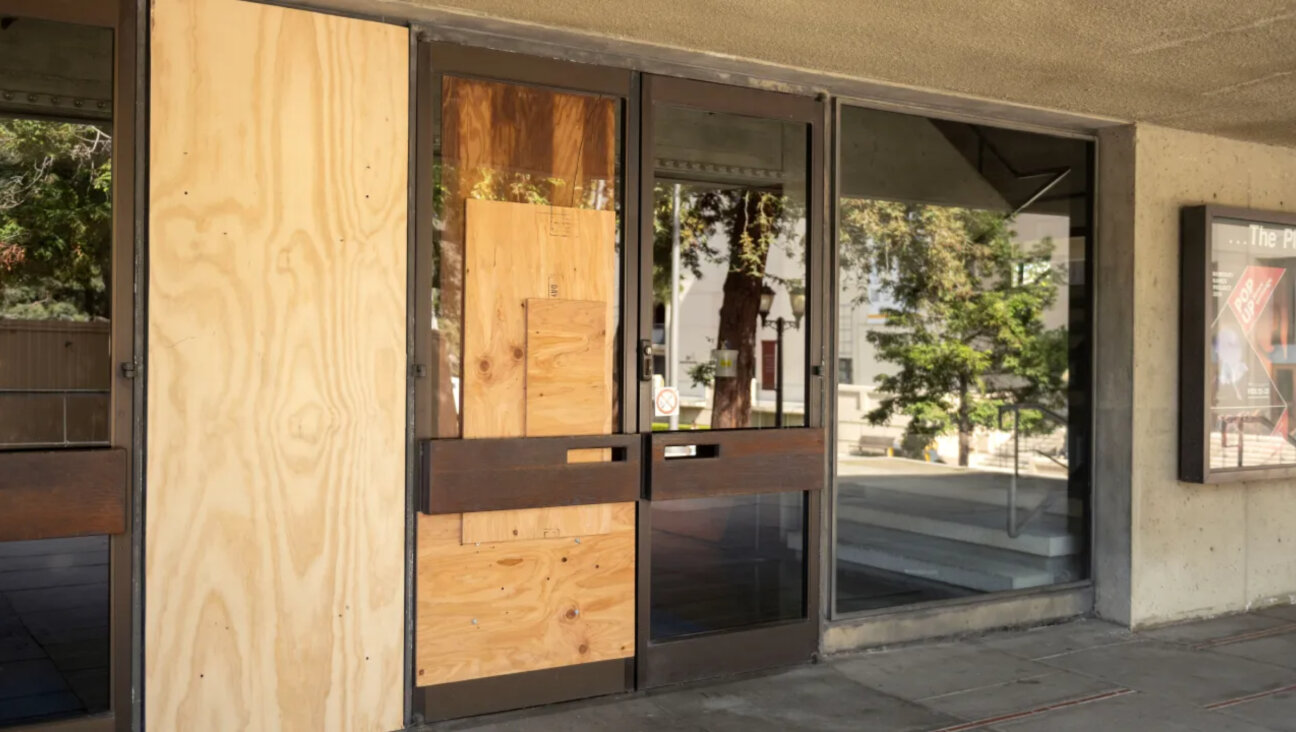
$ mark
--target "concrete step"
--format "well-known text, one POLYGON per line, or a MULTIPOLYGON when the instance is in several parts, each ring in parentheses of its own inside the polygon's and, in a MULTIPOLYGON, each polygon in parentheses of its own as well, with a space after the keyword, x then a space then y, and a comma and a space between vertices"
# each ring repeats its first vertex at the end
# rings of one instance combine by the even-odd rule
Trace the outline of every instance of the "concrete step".
MULTIPOLYGON (((929 480, 914 479, 910 476, 862 476, 842 475, 838 477, 838 489, 854 493, 871 495, 877 492, 899 493, 962 501, 998 507, 1006 511, 1009 489, 1010 476, 995 473, 969 472, 965 478, 936 476, 929 480)), ((1083 515, 1082 501, 1070 499, 1067 495, 1067 481, 1063 478, 1023 475, 1018 478, 1018 510, 1032 508, 1051 495, 1053 499, 1045 511, 1054 514, 1067 514, 1078 517, 1083 515)))
MULTIPOLYGON (((1060 557, 1078 554, 1082 548, 1082 538, 1070 534, 1067 515, 1045 512, 1037 516, 1014 538, 1007 534, 1005 507, 972 501, 887 490, 866 490, 862 492, 844 490, 839 487, 836 513, 839 522, 889 529, 974 545, 1046 557, 1060 557)), ((1022 502, 1018 515, 1024 520, 1027 511, 1036 504, 1022 502)))
POLYGON ((854 524, 843 524, 838 527, 837 559, 841 562, 984 592, 1024 589, 1070 581, 1078 577, 1078 557, 1046 558, 907 532, 854 524))

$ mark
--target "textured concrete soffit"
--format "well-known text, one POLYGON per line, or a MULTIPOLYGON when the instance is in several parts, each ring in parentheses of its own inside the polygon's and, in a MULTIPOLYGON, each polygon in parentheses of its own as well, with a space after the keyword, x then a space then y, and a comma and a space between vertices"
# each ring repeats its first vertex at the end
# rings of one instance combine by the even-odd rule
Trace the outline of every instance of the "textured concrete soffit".
POLYGON ((403 0, 416 4, 681 48, 699 50, 854 77, 1092 115, 1144 122, 1272 144, 1296 145, 1296 56, 1290 52, 1296 37, 1296 0, 1177 0, 1173 3, 1132 0, 1080 3, 1069 0, 961 0, 957 3, 848 0, 741 0, 599 2, 575 0, 403 0))

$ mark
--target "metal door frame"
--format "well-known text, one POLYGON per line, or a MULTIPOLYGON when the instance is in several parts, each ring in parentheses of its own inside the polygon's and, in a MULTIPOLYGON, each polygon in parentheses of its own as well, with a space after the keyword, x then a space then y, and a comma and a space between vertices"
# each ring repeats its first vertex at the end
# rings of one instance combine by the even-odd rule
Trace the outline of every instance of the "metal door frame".
MULTIPOLYGON (((641 80, 640 133, 639 335, 640 341, 651 339, 653 211, 653 166, 642 163, 653 160, 653 104, 666 104, 724 113, 805 123, 809 132, 807 155, 807 316, 808 340, 803 367, 807 383, 805 427, 759 430, 774 437, 791 432, 816 432, 822 436, 826 371, 823 367, 827 304, 831 293, 825 288, 827 204, 825 198, 825 132, 827 112, 824 96, 810 97, 644 73, 641 80)), ((807 481, 803 506, 805 618, 655 642, 651 641, 651 526, 652 460, 645 459, 645 493, 638 512, 638 578, 637 687, 649 688, 699 679, 811 662, 818 654, 821 620, 821 590, 822 496, 825 480, 807 481)), ((681 432, 652 436, 651 383, 641 378, 638 429, 648 443, 670 441, 681 432)), ((724 435, 752 435, 753 429, 710 432, 709 438, 724 439, 724 435)), ((827 468, 826 450, 817 455, 820 468, 827 468)))
MULTIPOLYGON (((467 447, 474 450, 506 450, 507 459, 532 459, 522 448, 558 442, 575 447, 601 438, 506 438, 495 440, 470 440, 429 434, 430 405, 437 387, 425 376, 430 314, 419 294, 430 292, 433 214, 429 201, 434 182, 434 160, 439 81, 445 75, 577 93, 619 97, 621 104, 620 176, 621 263, 619 362, 619 417, 614 420, 614 434, 602 441, 622 443, 633 438, 629 451, 637 456, 637 387, 635 355, 628 336, 638 331, 634 232, 638 230, 638 160, 634 152, 638 147, 636 79, 631 71, 426 40, 427 33, 416 28, 412 129, 412 201, 414 224, 411 276, 414 331, 411 376, 414 398, 414 442, 422 447, 423 464, 413 467, 415 482, 426 487, 430 473, 430 454, 458 443, 477 443, 467 447)), ((633 690, 635 661, 633 657, 419 687, 411 674, 413 720, 417 723, 464 717, 633 690)), ((489 490, 486 496, 452 498, 456 500, 495 500, 500 508, 519 508, 518 496, 489 490)), ((410 513, 428 507, 430 490, 416 489, 410 513)), ((452 497, 437 494, 444 512, 485 509, 483 504, 451 506, 443 501, 452 497)), ((409 586, 411 650, 417 607, 415 585, 409 586)), ((484 466, 497 462, 477 457, 484 466)), ((412 551, 410 563, 416 563, 418 551, 412 551)), ((411 568, 411 578, 417 576, 417 564, 411 568)))

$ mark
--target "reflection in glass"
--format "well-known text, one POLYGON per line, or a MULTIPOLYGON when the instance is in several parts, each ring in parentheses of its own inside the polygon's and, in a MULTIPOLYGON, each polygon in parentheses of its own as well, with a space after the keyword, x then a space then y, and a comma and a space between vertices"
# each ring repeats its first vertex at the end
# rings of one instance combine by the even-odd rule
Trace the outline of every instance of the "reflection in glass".
POLYGON ((653 305, 654 390, 670 386, 679 389, 680 407, 676 414, 654 416, 654 430, 723 429, 805 425, 807 329, 804 325, 808 263, 806 253, 807 125, 666 106, 654 107, 654 189, 653 305))
MULTIPOLYGON (((112 134, 113 30, 6 16, 0 26, 0 74, 6 88, 24 91, 0 97, 0 449, 96 447, 109 444, 109 420, 112 216, 112 134)), ((0 726, 22 725, 106 711, 109 706, 109 538, 99 536, 0 543, 0 726)), ((0 514, 11 508, 0 498, 0 514)))
POLYGON ((805 617, 804 534, 804 493, 791 493, 658 501, 651 502, 651 638, 655 641, 695 634, 805 617))
POLYGON ((108 393, 111 371, 109 348, 110 329, 111 169, 111 121, 88 122, 54 121, 7 116, 0 112, 0 447, 58 447, 106 445, 108 438, 108 393))
POLYGON ((1080 579, 1086 574, 1088 364, 1085 268, 1090 223, 1089 144, 1075 141, 846 107, 842 117, 841 193, 838 204, 837 460, 836 612, 849 612, 983 592, 1026 588, 1080 579))
POLYGON ((0 725, 29 723, 104 711, 108 708, 109 645, 109 543, 105 536, 0 543, 0 725))

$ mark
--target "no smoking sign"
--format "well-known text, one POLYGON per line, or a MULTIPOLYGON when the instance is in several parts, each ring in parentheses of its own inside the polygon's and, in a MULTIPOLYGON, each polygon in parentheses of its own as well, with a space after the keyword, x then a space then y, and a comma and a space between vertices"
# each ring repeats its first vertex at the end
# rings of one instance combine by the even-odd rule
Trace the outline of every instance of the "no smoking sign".
POLYGON ((679 395, 678 390, 674 387, 662 387, 655 392, 654 397, 654 410, 655 416, 662 417, 667 417, 675 415, 678 411, 679 407, 679 395))

